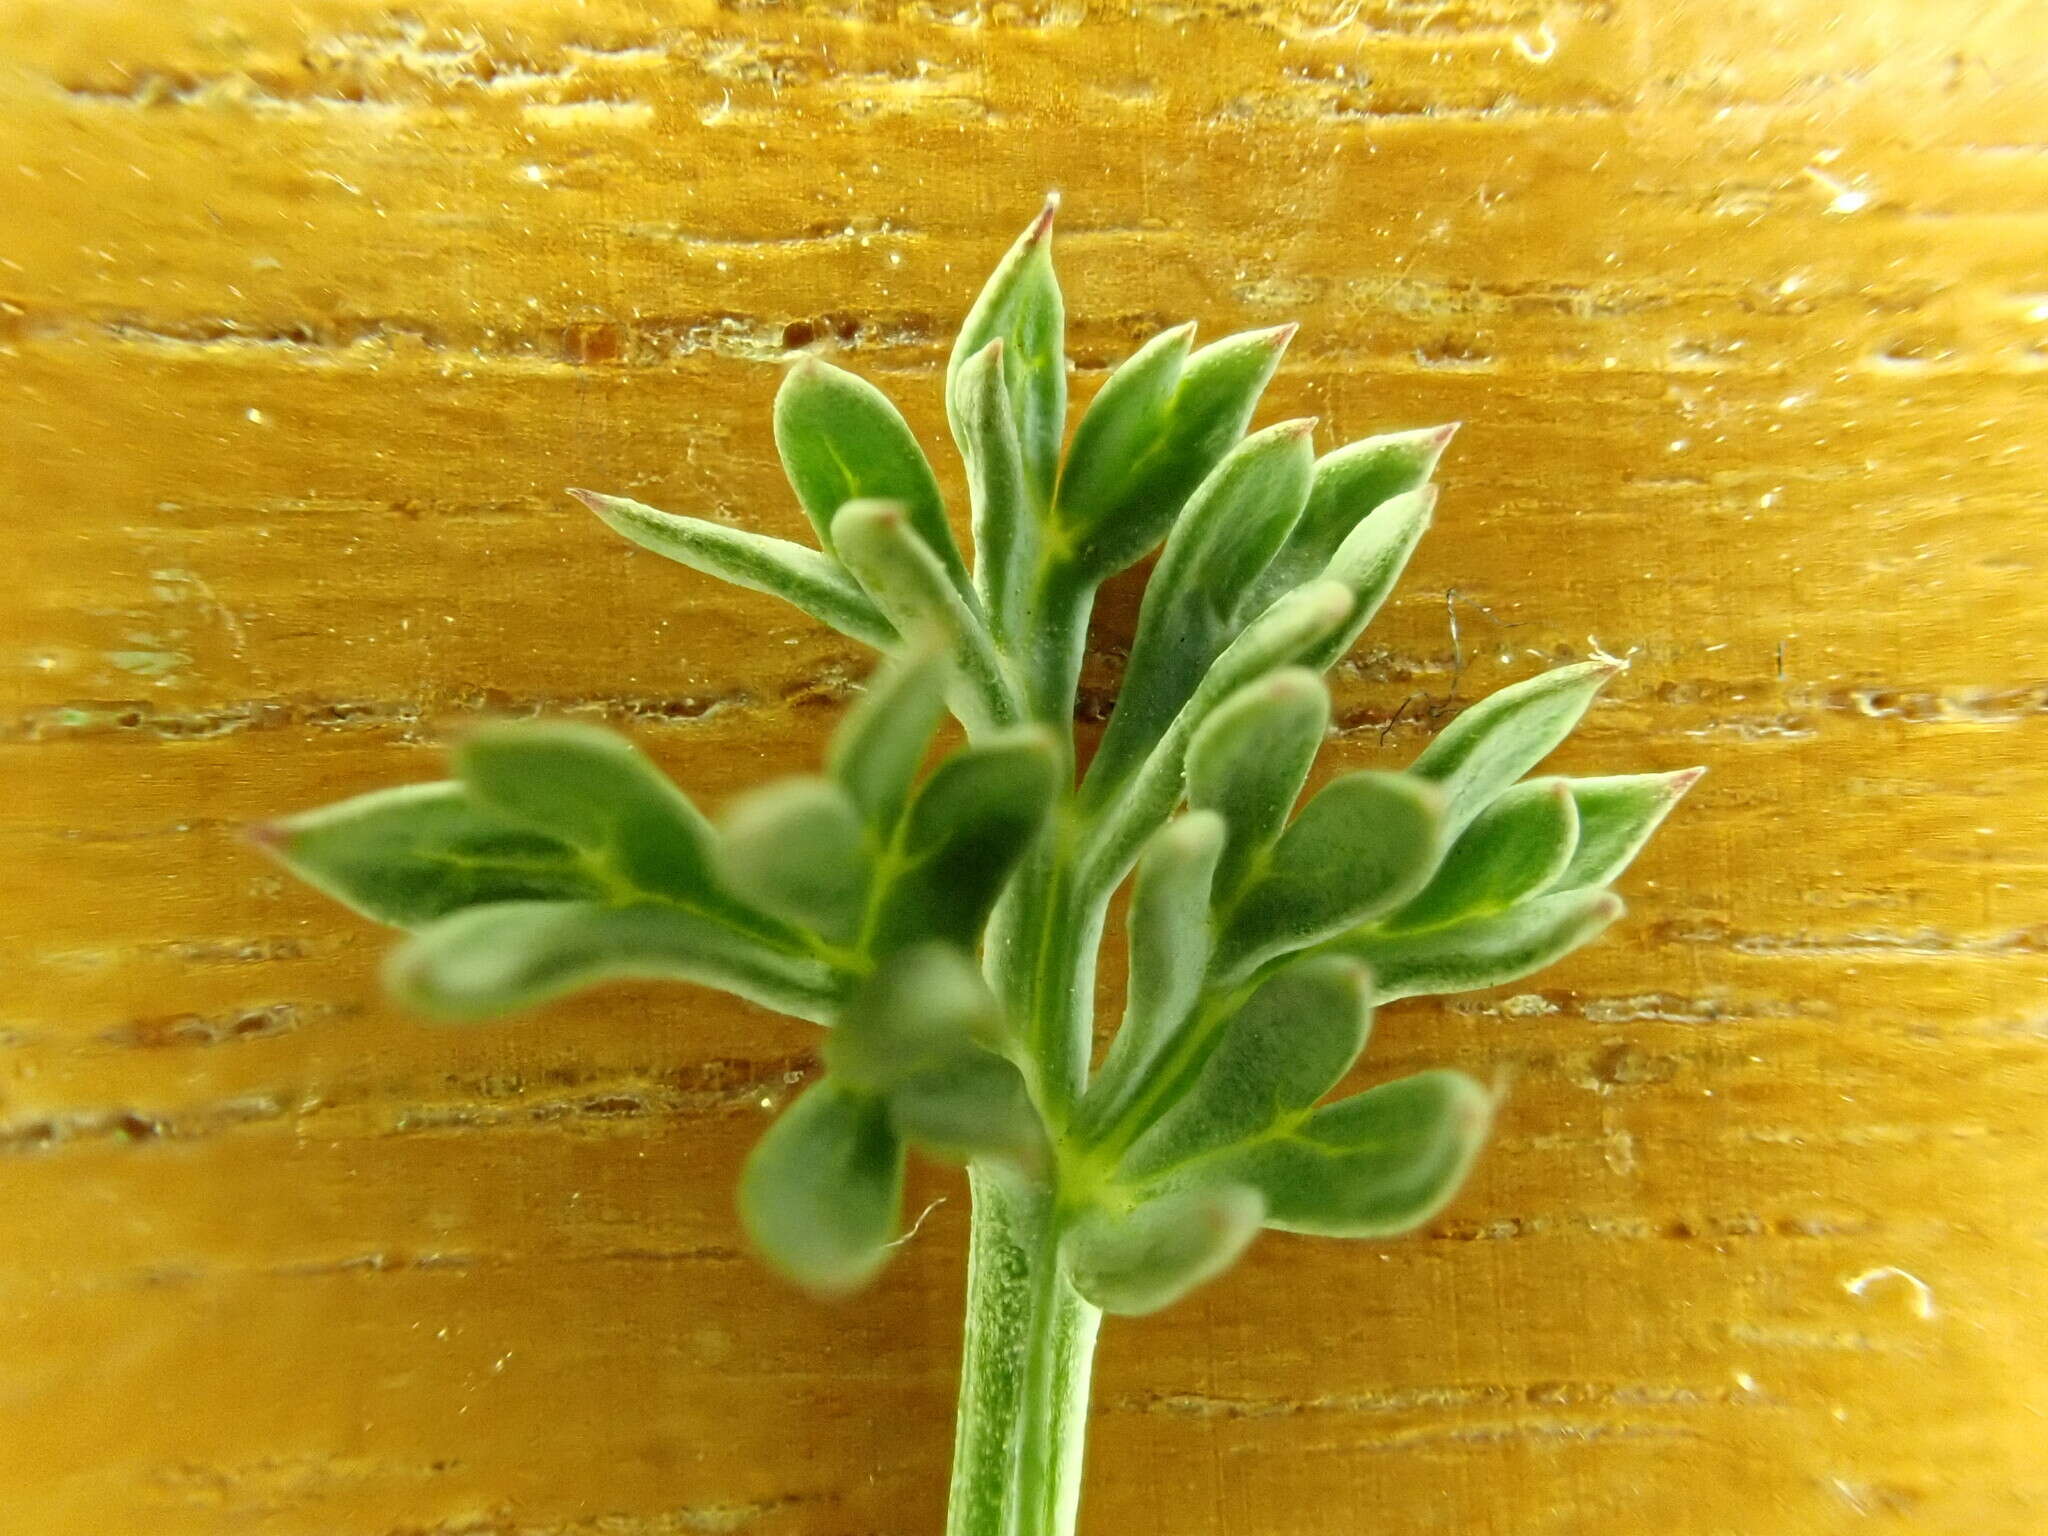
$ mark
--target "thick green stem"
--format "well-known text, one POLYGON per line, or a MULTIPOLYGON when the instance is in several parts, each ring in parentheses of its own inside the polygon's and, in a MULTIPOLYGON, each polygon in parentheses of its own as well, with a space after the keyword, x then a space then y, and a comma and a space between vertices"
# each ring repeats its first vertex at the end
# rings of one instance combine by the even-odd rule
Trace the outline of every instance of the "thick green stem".
POLYGON ((967 1291, 965 1338, 947 1536, 1072 1536, 1078 1508, 1091 1367, 1101 1313, 1077 1295, 1059 1271, 1057 1201, 1051 1188, 978 1168, 971 1175, 974 1202, 967 1291))

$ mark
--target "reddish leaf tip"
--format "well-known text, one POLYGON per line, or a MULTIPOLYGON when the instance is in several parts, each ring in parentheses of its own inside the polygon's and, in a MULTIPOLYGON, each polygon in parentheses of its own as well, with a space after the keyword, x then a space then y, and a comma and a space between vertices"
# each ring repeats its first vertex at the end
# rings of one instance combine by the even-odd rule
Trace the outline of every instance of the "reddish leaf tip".
POLYGON ((243 837, 249 843, 266 851, 282 850, 289 842, 289 834, 281 822, 274 821, 252 823, 243 828, 243 837))
POLYGON ((1049 236, 1061 201, 1061 195, 1056 189, 1047 193, 1044 204, 1026 234, 1026 243, 1035 244, 1049 236))

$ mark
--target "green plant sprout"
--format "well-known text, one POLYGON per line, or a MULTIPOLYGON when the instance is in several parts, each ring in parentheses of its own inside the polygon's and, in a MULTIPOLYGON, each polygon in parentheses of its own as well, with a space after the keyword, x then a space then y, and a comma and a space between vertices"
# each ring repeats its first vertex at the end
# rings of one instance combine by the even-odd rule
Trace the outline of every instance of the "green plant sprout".
POLYGON ((973 304, 946 367, 946 409, 971 490, 972 570, 955 542, 937 479, 902 416, 877 388, 814 356, 797 359, 774 404, 774 439, 818 549, 589 492, 572 493, 627 539, 698 570, 783 599, 888 658, 833 739, 824 771, 751 791, 713 823, 621 736, 570 724, 492 724, 459 743, 451 780, 372 793, 266 827, 265 840, 290 869, 366 917, 410 931, 387 972, 404 1003, 446 1019, 499 1016, 614 977, 689 980, 824 1025, 824 1072, 769 1127, 739 1179, 741 1222, 764 1259, 814 1291, 843 1292, 873 1278, 899 1238, 906 1147, 966 1166, 974 1204, 949 1536, 1067 1536, 1075 1526, 1092 1354, 1101 1315, 1159 1309, 1232 1264, 1261 1229, 1380 1239, 1423 1223, 1454 1194, 1489 1131, 1493 1095, 1458 1071, 1430 1070, 1324 1102, 1361 1053, 1376 1005, 1513 981, 1590 941, 1623 911, 1609 888, 1700 771, 1594 778, 1526 777, 1568 734, 1619 664, 1602 658, 1549 671, 1461 710, 1404 771, 1352 771, 1296 806, 1331 719, 1324 673, 1353 647, 1429 524, 1446 427, 1372 437, 1316 457, 1307 420, 1246 431, 1294 327, 1234 335, 1197 349, 1192 324, 1160 333, 1115 370, 1084 412, 1063 457, 1067 377, 1048 201, 973 304), (1161 544, 1112 716, 1084 772, 1076 759, 1074 698, 1096 589, 1161 544), (1094 1061, 1096 956, 1113 892, 1130 876, 1128 1003, 1104 1058, 1094 1061), (967 743, 921 772, 948 709, 967 743))

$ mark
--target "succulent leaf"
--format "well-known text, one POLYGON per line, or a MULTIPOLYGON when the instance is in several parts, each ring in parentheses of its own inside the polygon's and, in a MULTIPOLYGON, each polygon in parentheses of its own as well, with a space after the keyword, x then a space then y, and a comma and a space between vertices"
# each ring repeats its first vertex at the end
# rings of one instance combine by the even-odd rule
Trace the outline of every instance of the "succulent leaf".
POLYGON ((1281 1134, 1336 1085, 1363 1050, 1372 1017, 1372 979, 1367 967, 1340 956, 1316 956, 1288 965, 1267 979, 1210 1039, 1206 1059, 1189 1085, 1132 1145, 1120 1164, 1119 1177, 1140 1186, 1233 1146, 1281 1134))
POLYGON ((465 908, 419 930, 390 955, 386 981, 399 1000, 423 1012, 451 1020, 484 1019, 527 1009, 588 985, 619 979, 687 981, 714 987, 796 1017, 823 1021, 836 1009, 845 994, 842 980, 820 960, 775 949, 693 911, 656 901, 613 906, 581 901, 512 901, 465 908))
POLYGON ((997 1003, 965 954, 944 943, 908 948, 887 958, 843 1012, 825 1044, 826 1063, 836 1077, 884 1100, 897 1133, 932 1154, 963 1161, 976 1156, 997 1156, 1035 1167, 1044 1157, 1044 1131, 1017 1066, 996 1051, 1005 1031, 997 1003))
POLYGON ((912 530, 957 592, 969 591, 967 572, 947 521, 942 495, 929 462, 894 403, 866 380, 814 357, 804 356, 788 372, 774 402, 774 436, 788 478, 826 553, 837 553, 839 515, 850 503, 880 501, 897 503, 912 530))
POLYGON ((1290 325, 1228 337, 1188 355, 1189 326, 1159 336, 1113 375, 1082 419, 1060 485, 1055 517, 1075 567, 1098 583, 1146 555, 1168 533, 1194 491, 1244 435, 1257 404, 1296 328, 1290 325))
POLYGON ((1125 1011, 1102 1067, 1088 1087, 1072 1121, 1075 1136, 1090 1140, 1122 1114, 1193 1012, 1205 981, 1213 940, 1209 914, 1213 876, 1226 845, 1226 824, 1216 812, 1198 809, 1168 822, 1150 840, 1138 863, 1127 923, 1129 954, 1125 1011))
POLYGON ((400 928, 416 928, 473 905, 509 901, 570 901, 602 898, 606 884, 566 842, 482 805, 463 784, 439 781, 378 791, 266 825, 255 838, 297 876, 363 916, 400 928))
POLYGON ((867 948, 878 956, 926 939, 942 939, 972 951, 1005 879, 1046 820, 1058 785, 1059 750, 1047 731, 1033 727, 1003 733, 948 757, 921 785, 904 818, 895 844, 883 862, 882 883, 866 934, 867 948))
POLYGON ((905 1153, 880 1100, 827 1076, 804 1091, 771 1126, 746 1161, 739 1186, 739 1212, 748 1237, 768 1261, 794 1281, 822 1294, 842 1294, 865 1284, 884 1264, 899 1226, 905 1153))
POLYGON ((1229 453, 1190 498, 1174 528, 1147 587, 1118 702, 1088 775, 1088 794, 1099 800, 1125 781, 1164 734, 1214 662, 1266 603, 1255 603, 1256 580, 1288 536, 1305 503, 1314 466, 1310 422, 1297 420, 1258 432, 1229 453))
POLYGON ((1226 915, 1213 967, 1222 974, 1237 974, 1277 954, 1306 947, 1398 906, 1422 888, 1442 857, 1441 797, 1432 785, 1408 775, 1367 770, 1334 780, 1315 796, 1259 862, 1226 915))
POLYGON ((1353 607, 1353 595, 1337 582, 1319 580, 1283 596, 1243 630, 1217 659, 1156 745, 1116 798, 1099 812, 1098 845, 1089 852, 1081 884, 1083 889, 1107 889, 1122 880, 1143 841, 1173 812, 1183 795, 1185 757, 1191 737, 1220 705, 1247 684, 1293 662, 1331 636, 1347 619, 1353 607))
POLYGON ((840 783, 824 777, 794 776, 754 789, 730 806, 722 819, 718 864, 728 886, 758 907, 840 946, 852 943, 859 935, 874 875, 870 841, 856 803, 840 783))
POLYGON ((1663 820, 1705 771, 1697 768, 1670 773, 1565 780, 1576 805, 1580 835, 1569 863, 1552 884, 1560 890, 1608 886, 1625 871, 1663 820))
POLYGON ((956 406, 955 429, 968 475, 975 551, 974 583, 994 639, 1003 649, 1014 650, 1030 620, 1031 585, 1040 547, 1040 514, 1023 456, 1011 401, 1003 379, 1004 343, 999 337, 966 361, 957 374, 952 395, 956 406))
POLYGON ((1191 737, 1186 764, 1187 797, 1190 807, 1213 810, 1223 817, 1230 833, 1215 875, 1216 899, 1227 902, 1237 894, 1257 857, 1278 837, 1294 807, 1327 730, 1330 712, 1329 692, 1314 673, 1302 668, 1285 668, 1249 686, 1224 702, 1191 737))
POLYGON ((943 715, 948 671, 943 654, 931 650, 904 661, 885 664, 835 733, 828 756, 828 771, 842 784, 871 828, 883 838, 894 828, 943 715))
POLYGON ((1112 1314, 1140 1315, 1160 1310, 1230 1267, 1256 1236, 1264 1219, 1264 1201, 1257 1191, 1241 1184, 1177 1190, 1120 1211, 1093 1209, 1070 1226, 1061 1243, 1062 1265, 1075 1289, 1093 1304, 1112 1314))
POLYGON ((879 649, 897 644, 896 631, 836 558, 804 546, 701 519, 666 513, 629 499, 580 490, 569 492, 613 529, 641 547, 742 588, 776 596, 849 637, 879 649))
POLYGON ((1344 658, 1390 594, 1431 522, 1436 499, 1434 487, 1426 487, 1392 498, 1350 533, 1323 571, 1323 580, 1339 583, 1352 597, 1352 607, 1344 623, 1301 656, 1301 664, 1322 673, 1344 658))
POLYGON ((609 883, 615 901, 650 896, 673 900, 747 926, 754 915, 720 883, 712 866, 712 829, 689 799, 624 737, 602 729, 565 722, 502 722, 483 726, 464 739, 452 754, 457 775, 480 802, 503 815, 564 840, 579 851, 586 865, 609 883))
POLYGON ((1411 766, 1409 772, 1439 785, 1444 792, 1446 824, 1453 833, 1460 830, 1500 793, 1534 767, 1568 736, 1603 685, 1622 668, 1616 661, 1592 661, 1558 668, 1495 692, 1464 710, 1443 729, 1411 766))
POLYGON ((1564 779, 1528 780, 1503 793, 1478 815, 1453 845, 1423 891, 1379 924, 1387 932, 1410 932, 1489 915, 1552 886, 1570 862, 1578 842, 1579 824, 1574 798, 1564 779))
POLYGON ((1456 429, 1448 426, 1367 438, 1338 449, 1317 460, 1305 508, 1285 543, 1259 580, 1265 601, 1322 573, 1350 537, 1392 499, 1419 491, 1428 481, 1456 429))
POLYGON ((1022 712, 1009 671, 995 647, 977 598, 950 583, 941 563, 913 533, 899 504, 883 501, 859 501, 842 508, 837 522, 840 557, 900 634, 942 646, 953 667, 949 699, 971 736, 1018 722, 1022 712))
POLYGON ((1003 344, 998 356, 1025 477, 1037 510, 1051 505, 1066 417, 1066 369, 1063 302, 1051 261, 1051 230, 1059 199, 1054 194, 1001 261, 966 317, 947 366, 947 404, 954 437, 967 455, 974 412, 963 377, 970 361, 995 341, 1003 344))
POLYGON ((1258 1190, 1266 1204, 1266 1226, 1295 1232, 1338 1237, 1385 1237, 1414 1228, 1440 1210, 1458 1190, 1485 1138, 1493 1110, 1489 1094, 1471 1078, 1453 1071, 1433 1070, 1396 1080, 1326 1106, 1274 1136, 1216 1158, 1199 1169, 1201 1179, 1236 1180, 1258 1190))
POLYGON ((1357 958, 1373 968, 1377 998, 1383 1003, 1411 996, 1474 990, 1513 981, 1551 964, 1585 944, 1618 919, 1624 909, 1621 899, 1602 889, 1584 889, 1539 896, 1492 915, 1412 934, 1389 934, 1366 928, 1333 941, 1327 949, 1357 958))

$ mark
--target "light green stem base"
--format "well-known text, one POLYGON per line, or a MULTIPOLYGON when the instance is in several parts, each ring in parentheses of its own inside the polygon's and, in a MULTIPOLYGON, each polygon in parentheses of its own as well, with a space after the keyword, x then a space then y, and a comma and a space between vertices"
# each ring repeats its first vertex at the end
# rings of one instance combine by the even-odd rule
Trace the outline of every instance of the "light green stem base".
POLYGON ((1078 1507, 1092 1362, 1101 1313, 1075 1293, 1058 1270, 1056 1250, 1058 1235, 1051 1190, 978 1168, 971 1175, 973 1202, 963 1365, 946 1536, 1073 1536, 1078 1507))

